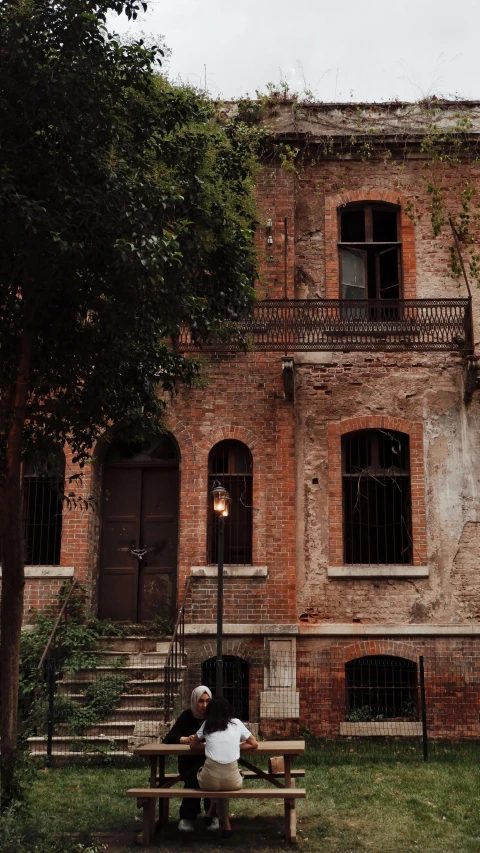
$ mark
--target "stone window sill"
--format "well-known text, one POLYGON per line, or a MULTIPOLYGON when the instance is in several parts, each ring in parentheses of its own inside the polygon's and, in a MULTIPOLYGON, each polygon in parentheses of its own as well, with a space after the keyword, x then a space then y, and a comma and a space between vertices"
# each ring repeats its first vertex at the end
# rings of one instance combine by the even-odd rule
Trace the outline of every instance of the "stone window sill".
POLYGON ((356 722, 358 723, 346 722, 340 723, 340 727, 339 732, 341 736, 360 736, 365 737, 394 736, 417 737, 422 735, 422 723, 409 721, 377 721, 375 722, 356 722))
MULTIPOLYGON (((55 579, 72 578, 74 575, 74 567, 44 566, 25 566, 25 575, 26 579, 55 579)), ((2 570, 0 565, 0 580, 2 576, 2 570)))
MULTIPOLYGON (((247 578, 256 578, 260 577, 264 578, 268 577, 268 566, 246 566, 224 565, 224 577, 247 578)), ((196 577, 217 578, 218 574, 218 566, 192 566, 190 570, 190 575, 196 577)))
POLYGON ((429 570, 428 566, 395 565, 361 565, 359 566, 353 565, 347 566, 329 566, 327 570, 327 577, 335 579, 361 579, 384 578, 390 579, 403 578, 424 578, 429 577, 429 570))

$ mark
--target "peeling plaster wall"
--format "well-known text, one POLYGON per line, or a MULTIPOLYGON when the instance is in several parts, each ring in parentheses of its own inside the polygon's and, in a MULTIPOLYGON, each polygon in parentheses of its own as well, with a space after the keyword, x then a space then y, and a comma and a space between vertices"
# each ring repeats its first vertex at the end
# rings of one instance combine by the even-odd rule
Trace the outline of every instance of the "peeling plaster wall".
POLYGON ((462 401, 461 371, 450 355, 359 354, 355 356, 341 354, 327 357, 324 364, 298 365, 296 406, 298 459, 303 456, 304 464, 297 467, 299 501, 296 509, 303 513, 304 539, 297 566, 297 580, 299 615, 304 621, 365 622, 460 622, 480 617, 480 583, 478 569, 479 519, 480 421, 477 399, 467 411, 462 401), (373 413, 423 422, 425 465, 428 563, 430 576, 424 579, 340 580, 327 578, 329 531, 327 423, 373 413))

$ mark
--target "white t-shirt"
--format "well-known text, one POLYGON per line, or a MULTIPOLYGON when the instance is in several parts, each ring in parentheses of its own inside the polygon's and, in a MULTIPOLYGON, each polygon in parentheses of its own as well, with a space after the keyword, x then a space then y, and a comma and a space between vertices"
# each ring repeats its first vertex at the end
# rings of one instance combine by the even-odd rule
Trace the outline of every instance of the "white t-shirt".
POLYGON ((234 718, 229 723, 226 730, 213 732, 205 735, 203 731, 205 725, 205 721, 197 732, 197 737, 201 740, 205 740, 206 744, 205 752, 206 756, 221 764, 227 764, 239 759, 240 755, 240 743, 246 741, 251 735, 251 733, 238 718, 234 718))

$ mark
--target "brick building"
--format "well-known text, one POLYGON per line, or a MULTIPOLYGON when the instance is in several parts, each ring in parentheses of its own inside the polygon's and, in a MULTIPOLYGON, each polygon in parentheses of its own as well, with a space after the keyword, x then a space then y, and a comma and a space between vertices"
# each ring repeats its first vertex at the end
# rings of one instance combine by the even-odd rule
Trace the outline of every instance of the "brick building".
MULTIPOLYGON (((473 343, 480 319, 476 286, 470 300, 465 279, 452 277, 448 221, 434 237, 430 212, 441 194, 445 215, 466 212, 466 188, 479 190, 480 167, 472 156, 480 129, 480 103, 302 106, 284 102, 263 109, 276 144, 259 173, 257 191, 260 216, 257 239, 262 271, 257 287, 259 301, 248 330, 253 344, 246 352, 232 352, 226 344, 207 354, 204 387, 181 390, 168 410, 169 435, 138 447, 100 444, 81 484, 85 494, 96 498, 93 511, 64 510, 61 532, 45 533, 58 509, 38 510, 40 491, 44 502, 49 485, 27 472, 32 565, 27 568, 26 611, 50 602, 66 577, 73 576, 90 590, 93 610, 103 617, 136 621, 175 614, 190 580, 185 601, 187 649, 194 679, 204 677, 215 651, 216 585, 216 530, 209 495, 215 481, 224 484, 232 497, 231 514, 226 524, 225 653, 242 669, 249 717, 298 719, 320 733, 338 735, 359 677, 358 661, 363 661, 360 704, 374 706, 379 662, 392 699, 383 716, 406 717, 399 696, 410 701, 419 655, 447 654, 458 661, 480 659, 479 500, 480 428, 473 343), (312 698, 310 659, 331 676, 314 713, 298 704, 302 689, 312 698), (130 552, 147 549, 141 560, 130 552)), ((66 453, 67 471, 74 468, 66 453)))

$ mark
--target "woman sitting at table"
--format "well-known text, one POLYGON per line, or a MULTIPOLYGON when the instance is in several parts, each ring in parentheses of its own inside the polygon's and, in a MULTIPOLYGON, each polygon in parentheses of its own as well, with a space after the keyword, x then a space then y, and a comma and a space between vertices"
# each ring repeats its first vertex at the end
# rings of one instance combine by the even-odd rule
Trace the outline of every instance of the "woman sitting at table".
MULTIPOLYGON (((216 697, 207 705, 205 721, 189 744, 192 749, 198 748, 205 740, 205 763, 197 772, 200 789, 214 791, 231 791, 241 789, 243 780, 238 767, 238 760, 240 756, 240 750, 252 750, 258 747, 257 740, 238 718, 233 718, 233 710, 229 702, 222 697, 216 697)), ((229 799, 213 799, 207 817, 212 817, 216 808, 225 839, 232 836, 232 832, 229 817, 229 799)))
MULTIPOLYGON (((192 691, 190 703, 190 708, 182 712, 164 739, 164 743, 171 744, 181 744, 190 745, 199 726, 200 722, 204 720, 207 707, 213 695, 207 686, 201 685, 192 691)), ((185 832, 194 832, 194 822, 201 810, 201 798, 182 799, 180 810, 180 818, 178 829, 185 832)), ((180 774, 185 776, 184 788, 199 788, 196 772, 200 763, 204 760, 201 756, 192 756, 187 754, 178 757, 178 769, 180 774)), ((218 817, 209 816, 207 829, 216 830, 219 826, 218 817)), ((211 801, 206 798, 204 802, 205 812, 209 810, 211 801)))

